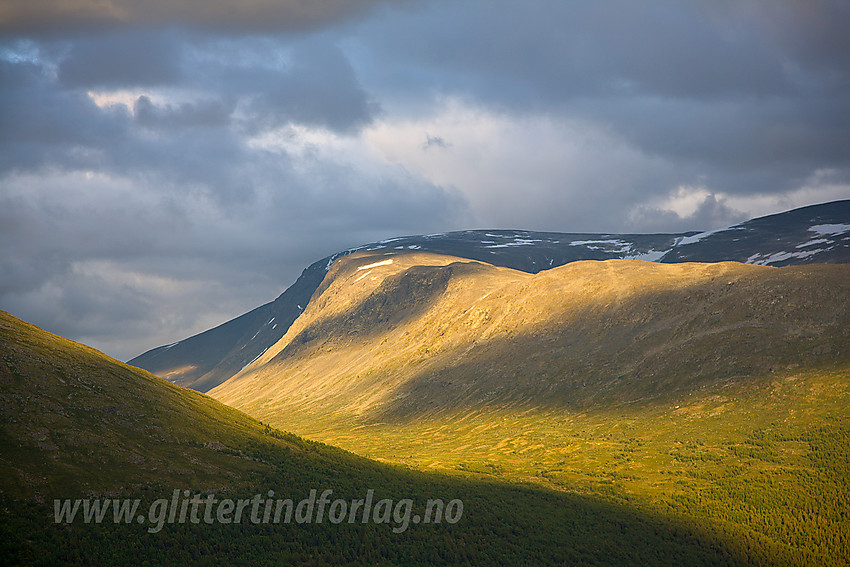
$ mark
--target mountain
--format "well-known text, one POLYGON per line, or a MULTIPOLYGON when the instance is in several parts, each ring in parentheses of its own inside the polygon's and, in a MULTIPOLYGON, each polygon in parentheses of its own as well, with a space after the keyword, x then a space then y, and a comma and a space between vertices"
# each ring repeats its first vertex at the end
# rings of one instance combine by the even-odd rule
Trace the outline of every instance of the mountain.
POLYGON ((282 339, 241 372, 209 392, 211 396, 270 424, 374 458, 427 470, 450 471, 537 484, 563 491, 606 495, 657 514, 687 517, 758 542, 782 542, 784 553, 814 553, 811 563, 840 565, 850 554, 850 533, 844 511, 850 502, 850 407, 850 264, 771 267, 730 262, 661 264, 631 260, 579 261, 534 274, 456 257, 407 250, 385 249, 352 253, 336 260, 305 310, 282 339))
POLYGON ((39 499, 48 495, 145 489, 152 485, 210 487, 241 487, 268 474, 273 467, 249 456, 257 450, 283 455, 298 466, 316 466, 316 447, 294 436, 273 436, 265 425, 202 394, 172 384, 149 373, 110 358, 96 350, 52 334, 0 310, 0 450, 0 491, 6 497, 39 499))
POLYGON ((686 236, 662 257, 661 262, 706 262, 735 261, 750 264, 781 266, 815 263, 850 263, 850 199, 825 204, 809 206, 778 214, 758 218, 724 229, 686 236))
POLYGON ((204 395, 178 386, 0 312, 0 555, 6 565, 184 565, 191 564, 310 565, 559 564, 725 565, 731 562, 769 564, 781 553, 800 565, 811 556, 791 553, 770 541, 753 544, 733 534, 673 518, 662 518, 598 496, 563 493, 471 479, 466 475, 434 475, 387 466, 271 428, 204 395), (374 501, 389 499, 392 516, 373 514, 365 521, 335 523, 329 519, 334 508, 325 509, 325 520, 295 521, 253 522, 249 506, 239 522, 232 511, 222 514, 224 503, 271 496, 309 505, 311 491, 331 490, 334 501, 352 502, 374 492, 374 501), (455 520, 416 524, 427 500, 460 501, 464 511, 455 520), (101 520, 84 521, 95 497, 106 512, 101 520), (61 503, 79 510, 74 521, 55 519, 61 503), (198 522, 191 520, 186 494, 199 495, 198 522), (119 517, 107 506, 125 501, 128 511, 137 502, 131 514, 119 517), (217 520, 207 521, 206 507, 218 503, 217 520), (171 504, 172 522, 162 513, 171 504), (181 504, 179 516, 172 501, 181 504), (399 507, 409 499, 411 507, 399 507))
POLYGON ((493 405, 521 409, 543 405, 576 410, 675 398, 693 390, 791 368, 850 362, 850 265, 820 265, 774 268, 733 263, 695 264, 662 264, 624 260, 575 262, 535 274, 429 253, 401 251, 355 252, 335 262, 307 308, 282 339, 240 373, 209 392, 213 397, 262 419, 304 413, 316 420, 329 413, 369 423, 493 405))
POLYGON ((676 234, 597 234, 551 233, 511 230, 478 230, 396 238, 349 249, 319 260, 304 270, 296 282, 274 301, 212 329, 170 345, 155 348, 130 360, 130 364, 146 369, 175 383, 205 392, 222 383, 249 364, 281 339, 306 306, 336 259, 359 251, 400 250, 420 251, 482 261, 493 265, 534 273, 582 260, 637 259, 666 263, 731 261, 776 266, 815 263, 850 263, 850 204, 849 200, 807 207, 748 221, 723 229, 702 233, 692 232, 676 234))
POLYGON ((325 276, 330 257, 319 261, 306 268, 295 282, 275 300, 214 328, 173 344, 156 348, 130 360, 129 364, 148 370, 176 384, 205 392, 234 375, 257 357, 269 345, 279 340, 309 302, 312 295, 325 276))
POLYGON ((130 364, 148 370, 177 384, 205 392, 228 379, 253 361, 270 346, 280 340, 308 303, 335 259, 362 250, 421 250, 480 260, 533 273, 580 259, 603 259, 621 257, 626 251, 636 257, 658 254, 653 250, 670 248, 681 235, 631 235, 614 238, 610 235, 562 234, 521 231, 467 231, 452 233, 405 237, 369 244, 343 251, 315 262, 304 270, 296 282, 274 301, 212 329, 173 344, 152 349, 130 360, 130 364))

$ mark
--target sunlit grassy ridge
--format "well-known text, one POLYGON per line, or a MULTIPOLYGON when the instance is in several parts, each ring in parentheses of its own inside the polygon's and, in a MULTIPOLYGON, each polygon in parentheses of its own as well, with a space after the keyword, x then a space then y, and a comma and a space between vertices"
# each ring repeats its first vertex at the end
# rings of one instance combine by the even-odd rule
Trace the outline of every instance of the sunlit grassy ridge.
MULTIPOLYGON (((4 564, 46 565, 189 564, 431 565, 435 564, 712 565, 772 561, 785 548, 769 542, 750 547, 746 540, 591 495, 571 495, 538 488, 442 474, 429 474, 380 463, 280 432, 212 399, 113 360, 92 349, 61 338, 0 312, 0 556, 4 564), (334 489, 334 498, 362 498, 368 489, 375 489, 377 498, 410 498, 420 507, 428 498, 462 499, 465 513, 458 524, 420 525, 395 534, 389 524, 284 524, 272 525, 174 524, 153 535, 140 524, 54 524, 52 498, 119 497, 141 498, 145 507, 155 498, 169 497, 174 488, 244 499, 271 489, 281 497, 304 498, 310 489, 334 489)), ((815 556, 803 552, 782 556, 802 565, 815 556)))
POLYGON ((535 275, 431 254, 357 254, 337 261, 305 312, 281 340, 244 371, 209 393, 219 400, 270 419, 281 409, 304 409, 315 415, 338 413, 340 417, 395 421, 411 416, 451 410, 477 409, 492 402, 499 407, 532 408, 547 406, 577 408, 672 399, 680 393, 790 368, 850 359, 850 270, 844 265, 770 268, 732 263, 664 265, 635 261, 577 262, 535 275))
POLYGON ((758 546, 777 546, 777 553, 809 552, 822 563, 842 564, 850 555, 846 458, 850 449, 850 266, 767 268, 732 263, 663 265, 624 261, 581 262, 533 275, 443 256, 366 254, 337 261, 305 312, 284 338, 250 367, 210 394, 279 427, 378 459, 466 476, 533 482, 567 492, 600 495, 645 510, 693 519, 758 546))

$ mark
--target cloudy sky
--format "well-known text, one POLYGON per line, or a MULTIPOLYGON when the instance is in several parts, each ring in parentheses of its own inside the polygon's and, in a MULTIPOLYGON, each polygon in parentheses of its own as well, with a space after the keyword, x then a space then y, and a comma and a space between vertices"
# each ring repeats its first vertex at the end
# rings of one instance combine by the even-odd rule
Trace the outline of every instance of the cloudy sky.
POLYGON ((306 1, 302 0, 0 0, 0 307, 49 330, 92 345, 122 360, 203 330, 275 298, 310 262, 344 248, 392 236, 472 228, 515 228, 577 232, 671 232, 714 228, 798 206, 850 197, 850 3, 846 0, 575 0, 306 1))

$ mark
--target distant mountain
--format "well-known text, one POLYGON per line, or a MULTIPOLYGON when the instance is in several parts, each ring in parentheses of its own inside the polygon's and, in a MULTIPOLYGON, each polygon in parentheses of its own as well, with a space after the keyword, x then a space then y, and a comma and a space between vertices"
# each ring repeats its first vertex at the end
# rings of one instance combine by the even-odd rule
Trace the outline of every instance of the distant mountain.
POLYGON ((306 268, 296 282, 275 300, 214 328, 173 344, 156 348, 132 359, 128 363, 150 371, 176 384, 205 392, 234 375, 255 359, 270 345, 278 341, 307 305, 312 295, 325 277, 327 267, 332 258, 325 258, 306 268))
POLYGON ((304 270, 296 282, 275 300, 212 329, 173 344, 156 348, 130 360, 129 364, 148 370, 177 384, 205 392, 233 376, 281 338, 307 305, 332 264, 337 258, 362 250, 421 250, 479 260, 532 273, 578 260, 618 258, 627 255, 631 257, 655 257, 685 235, 630 235, 626 236, 544 233, 521 231, 466 231, 432 235, 404 237, 365 245, 340 252, 317 261, 304 270))
POLYGON ((395 238, 346 250, 320 260, 305 269, 296 282, 274 301, 212 329, 170 345, 155 348, 129 361, 133 365, 146 369, 177 384, 205 392, 229 379, 264 353, 267 349, 280 340, 306 307, 335 259, 360 251, 423 251, 481 261, 530 273, 534 273, 582 260, 635 259, 666 263, 736 261, 745 263, 778 266, 815 263, 850 263, 850 200, 811 206, 748 221, 723 229, 703 233, 691 232, 676 234, 606 234, 552 233, 512 230, 477 230, 395 238))
POLYGON ((758 218, 723 229, 688 236, 677 241, 676 245, 664 254, 660 261, 669 263, 678 262, 707 262, 734 261, 750 264, 780 266, 819 263, 850 263, 850 199, 805 207, 778 214, 758 218))

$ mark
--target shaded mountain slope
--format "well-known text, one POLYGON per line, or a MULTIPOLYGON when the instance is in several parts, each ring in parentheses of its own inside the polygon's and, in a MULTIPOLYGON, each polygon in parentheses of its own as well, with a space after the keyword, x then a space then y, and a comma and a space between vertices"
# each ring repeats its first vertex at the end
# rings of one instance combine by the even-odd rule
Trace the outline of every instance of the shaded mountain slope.
POLYGON ((211 487, 241 484, 267 468, 240 453, 259 440, 270 447, 302 454, 306 444, 293 436, 288 441, 268 437, 259 422, 206 396, 181 388, 139 369, 118 362, 89 347, 58 337, 0 311, 0 413, 4 417, 0 434, 0 466, 3 494, 14 497, 53 493, 77 494, 88 490, 104 491, 146 486, 152 483, 211 487))
POLYGON ((204 392, 234 375, 257 356, 269 345, 279 340, 308 303, 313 293, 324 277, 329 259, 325 258, 304 269, 299 279, 275 300, 214 328, 176 343, 151 350, 131 360, 130 364, 150 371, 177 384, 204 392))
POLYGON ((133 359, 129 362, 185 386, 205 392, 235 374, 281 338, 306 305, 324 277, 326 270, 335 259, 357 251, 380 250, 402 250, 421 251, 483 261, 490 264, 533 273, 581 260, 638 259, 671 263, 690 261, 701 262, 734 261, 778 266, 813 263, 844 263, 850 261, 850 201, 836 201, 751 220, 729 228, 702 233, 662 234, 584 234, 499 230, 478 230, 396 238, 350 249, 319 260, 306 269, 295 283, 274 301, 215 328, 171 345, 156 348, 133 359))
POLYGON ((850 263, 850 199, 825 204, 808 206, 777 214, 758 218, 724 229, 685 237, 661 258, 661 262, 704 262, 735 261, 752 264, 779 266, 819 263, 850 263))
POLYGON ((754 545, 744 537, 593 496, 568 495, 524 487, 422 473, 390 467, 274 430, 201 394, 174 385, 0 312, 0 555, 6 565, 250 564, 255 565, 306 564, 314 565, 559 564, 727 565, 730 561, 769 564, 781 555, 801 565, 810 557, 767 540, 754 545), (239 523, 179 522, 160 524, 162 530, 152 534, 143 516, 155 498, 170 498, 173 490, 247 499, 273 491, 281 498, 306 499, 310 489, 333 489, 333 498, 363 498, 367 489, 375 489, 375 498, 411 499, 418 514, 428 498, 460 499, 464 504, 463 517, 455 524, 410 525, 398 533, 398 520, 387 522, 255 524, 246 519, 239 523), (111 512, 102 523, 55 523, 51 499, 95 498, 140 498, 140 521, 112 522, 111 512))

